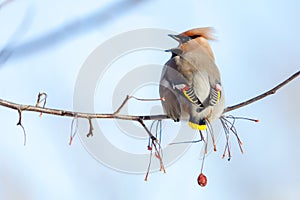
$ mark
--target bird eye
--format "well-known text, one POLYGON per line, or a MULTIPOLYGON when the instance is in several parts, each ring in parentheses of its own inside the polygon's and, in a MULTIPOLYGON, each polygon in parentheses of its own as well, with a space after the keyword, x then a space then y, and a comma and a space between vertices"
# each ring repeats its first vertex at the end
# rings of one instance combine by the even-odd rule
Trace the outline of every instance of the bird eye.
POLYGON ((189 37, 191 38, 189 39, 194 39, 202 36, 200 35, 194 35, 189 37))

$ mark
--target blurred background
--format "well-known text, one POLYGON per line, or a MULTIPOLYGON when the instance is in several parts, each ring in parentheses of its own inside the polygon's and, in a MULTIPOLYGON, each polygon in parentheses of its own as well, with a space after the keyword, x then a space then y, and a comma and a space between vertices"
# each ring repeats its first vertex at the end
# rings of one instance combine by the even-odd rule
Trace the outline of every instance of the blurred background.
MULTIPOLYGON (((35 104, 38 93, 42 91, 48 94, 47 107, 72 110, 74 86, 81 66, 92 51, 108 39, 123 32, 141 28, 157 28, 168 29, 180 32, 196 27, 213 26, 216 31, 217 40, 211 43, 220 69, 226 94, 226 105, 233 105, 266 91, 299 70, 300 32, 298 19, 300 3, 290 0, 280 1, 206 1, 192 0, 172 2, 154 0, 88 1, 79 0, 75 2, 70 0, 58 1, 25 1, 9 0, 0 2, 0 98, 6 100, 24 104, 35 104)), ((245 154, 241 154, 234 139, 231 144, 233 157, 230 162, 221 158, 225 140, 222 134, 218 146, 218 151, 206 158, 205 173, 208 178, 208 185, 201 189, 196 180, 200 172, 199 145, 194 145, 177 161, 167 168, 167 174, 151 173, 148 183, 144 181, 144 174, 129 174, 118 172, 104 166, 91 157, 77 137, 69 147, 70 124, 72 119, 47 115, 39 118, 37 113, 23 112, 23 122, 27 135, 27 143, 24 147, 22 129, 17 126, 18 112, 0 106, 0 199, 172 199, 300 199, 300 151, 299 147, 300 139, 299 128, 300 114, 300 82, 298 78, 280 90, 274 95, 230 113, 237 116, 246 116, 260 119, 260 124, 240 120, 236 126, 244 145, 245 154)), ((157 57, 158 61, 170 58, 163 54, 164 59, 157 57)))

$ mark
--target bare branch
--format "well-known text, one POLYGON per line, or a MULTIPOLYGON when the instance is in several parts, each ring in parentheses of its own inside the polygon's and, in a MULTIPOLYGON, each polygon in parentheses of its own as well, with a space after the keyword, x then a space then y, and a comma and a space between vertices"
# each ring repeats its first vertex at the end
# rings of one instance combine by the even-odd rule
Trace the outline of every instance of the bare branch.
POLYGON ((93 132, 94 128, 93 129, 92 119, 90 118, 88 118, 89 124, 89 131, 87 135, 87 137, 93 136, 93 132))
POLYGON ((24 147, 26 144, 26 134, 25 129, 22 123, 22 111, 20 109, 16 109, 18 110, 19 117, 18 121, 16 125, 21 127, 23 131, 24 137, 24 147))
POLYGON ((152 141, 157 141, 157 139, 149 130, 146 126, 142 119, 138 119, 137 121, 141 124, 148 134, 152 141))
POLYGON ((104 114, 90 113, 78 112, 63 110, 58 109, 46 108, 28 105, 19 104, 1 99, 0 100, 0 106, 2 106, 10 108, 16 110, 20 109, 21 111, 40 112, 47 114, 60 116, 67 117, 73 117, 91 119, 96 118, 100 119, 102 118, 106 118, 113 119, 111 118, 126 120, 131 120, 135 121, 142 120, 157 120, 170 118, 168 116, 164 115, 158 115, 138 116, 124 115, 104 114))
POLYGON ((78 118, 75 116, 72 120, 71 127, 71 131, 70 136, 69 145, 71 145, 76 134, 77 134, 78 128, 78 118))
POLYGON ((8 60, 14 51, 16 47, 19 43, 29 28, 33 18, 33 15, 32 8, 30 8, 26 10, 26 13, 22 20, 21 24, 20 24, 14 32, 14 33, 10 35, 10 37, 7 41, 5 45, 0 51, 0 66, 8 60))
MULTIPOLYGON (((0 99, 0 106, 7 107, 19 111, 23 111, 38 112, 46 114, 61 116, 66 117, 75 117, 79 118, 92 119, 96 118, 101 119, 117 119, 126 120, 137 121, 142 124, 146 120, 158 120, 169 119, 168 115, 149 115, 141 116, 127 115, 123 115, 117 114, 120 110, 128 100, 131 97, 126 97, 126 98, 120 107, 117 111, 111 114, 89 113, 81 112, 77 112, 65 110, 42 107, 29 105, 25 105, 12 102, 6 100, 0 99)), ((236 105, 227 107, 224 109, 224 113, 237 109, 250 104, 263 98, 269 95, 273 94, 282 87, 300 75, 300 71, 297 72, 290 77, 272 89, 260 95, 249 100, 236 105)))
MULTIPOLYGON (((24 135, 24 146, 26 143, 26 133, 23 125, 22 124, 22 111, 40 112, 40 117, 42 113, 67 117, 73 117, 69 144, 71 145, 74 138, 78 130, 78 119, 83 118, 88 119, 89 125, 89 131, 87 137, 93 136, 93 128, 92 119, 96 118, 117 119, 136 121, 140 123, 148 134, 151 141, 151 148, 149 145, 147 149, 151 150, 149 163, 145 178, 145 181, 147 181, 150 169, 152 154, 152 147, 154 147, 155 153, 155 157, 159 160, 160 164, 160 170, 166 173, 162 158, 162 150, 160 145, 160 141, 155 137, 147 127, 144 122, 144 120, 160 120, 170 118, 166 115, 151 115, 143 116, 121 115, 119 113, 131 97, 132 98, 143 101, 147 101, 160 100, 164 101, 164 99, 141 99, 131 96, 127 95, 125 99, 120 106, 114 113, 110 114, 103 114, 91 113, 77 112, 55 109, 45 107, 46 103, 47 93, 39 93, 37 101, 35 106, 19 104, 4 100, 0 98, 0 106, 7 107, 18 111, 19 116, 19 120, 17 124, 22 128, 24 135), (41 102, 43 102, 43 107, 39 107, 41 102)), ((296 78, 300 75, 300 70, 287 79, 270 90, 258 96, 246 101, 236 105, 227 107, 225 108, 223 113, 231 111, 242 107, 264 98, 274 93, 285 85, 296 78)), ((234 133, 237 139, 242 153, 243 153, 242 144, 238 136, 234 126, 234 122, 227 121, 224 116, 220 117, 226 136, 226 140, 227 140, 224 152, 223 157, 228 153, 228 161, 231 157, 231 154, 229 144, 229 134, 230 132, 234 133)), ((214 146, 214 150, 217 150, 215 145, 214 136, 210 125, 208 128, 212 138, 214 146)), ((205 142, 206 148, 205 153, 207 153, 207 143, 204 139, 200 131, 201 140, 205 142)), ((203 159, 201 171, 199 177, 204 176, 202 172, 203 168, 204 159, 203 159)), ((257 122, 258 120, 249 119, 253 121, 257 122)))
POLYGON ((147 0, 123 0, 112 4, 107 7, 103 9, 99 9, 95 12, 83 17, 70 21, 59 27, 45 34, 26 42, 20 43, 18 41, 18 44, 13 46, 13 48, 9 45, 0 52, 0 64, 5 62, 12 54, 14 59, 18 58, 32 54, 46 48, 60 43, 65 40, 69 39, 73 36, 88 32, 94 28, 99 28, 113 19, 118 17, 136 7, 147 0))
MULTIPOLYGON (((158 160, 159 160, 160 164, 160 170, 166 173, 166 171, 163 163, 162 156, 161 148, 160 144, 158 140, 149 130, 144 123, 142 119, 140 119, 137 121, 141 124, 148 134, 151 140, 151 143, 155 150, 155 155, 158 160), (158 145, 159 147, 159 148, 157 147, 158 145)), ((149 165, 147 170, 146 175, 144 180, 146 181, 148 180, 148 176, 151 163, 151 161, 150 162, 149 160, 149 165)), ((151 160, 152 151, 152 149, 151 148, 150 159, 151 160)))
POLYGON ((120 114, 119 113, 123 107, 124 107, 127 102, 130 98, 131 98, 128 94, 120 106, 113 114, 114 115, 120 114))
POLYGON ((164 98, 149 99, 139 98, 132 96, 127 95, 126 97, 120 106, 113 114, 114 115, 120 114, 119 113, 126 104, 128 101, 128 100, 132 98, 137 100, 140 101, 164 101, 164 98))
MULTIPOLYGON (((43 102, 43 106, 42 107, 44 108, 46 104, 47 100, 47 94, 43 92, 44 93, 40 93, 38 94, 38 98, 35 106, 38 107, 39 107, 40 103, 43 102)), ((40 114, 40 117, 42 117, 42 111, 40 114)))
POLYGON ((291 81, 296 78, 300 75, 300 71, 297 72, 281 83, 277 85, 277 86, 266 92, 260 95, 243 102, 235 105, 233 106, 229 106, 225 108, 223 113, 229 112, 236 109, 243 107, 257 101, 262 99, 268 96, 276 93, 276 91, 283 87, 283 86, 287 84, 291 81))
POLYGON ((10 3, 14 1, 12 0, 6 0, 0 4, 0 10, 4 7, 8 5, 10 3))
POLYGON ((43 92, 41 94, 41 91, 38 95, 37 102, 36 103, 36 107, 39 107, 40 103, 43 102, 43 106, 42 107, 44 108, 46 104, 47 96, 47 94, 43 92))

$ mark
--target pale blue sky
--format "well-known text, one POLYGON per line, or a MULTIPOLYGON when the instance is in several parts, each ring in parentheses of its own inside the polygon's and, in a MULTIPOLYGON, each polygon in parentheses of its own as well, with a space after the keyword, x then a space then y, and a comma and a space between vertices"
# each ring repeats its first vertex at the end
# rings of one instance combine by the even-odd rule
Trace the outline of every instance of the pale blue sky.
MULTIPOLYGON (((274 95, 254 104, 233 112, 233 115, 258 118, 261 122, 257 124, 241 120, 237 126, 241 138, 244 144, 245 154, 241 155, 234 139, 231 144, 233 157, 230 162, 221 159, 224 143, 223 134, 218 144, 218 151, 207 158, 205 165, 205 172, 209 180, 207 188, 200 188, 196 181, 200 169, 199 150, 201 145, 193 145, 183 157, 168 168, 166 174, 152 173, 148 182, 144 182, 144 175, 135 175, 118 172, 104 166, 91 157, 81 144, 79 138, 75 139, 72 146, 68 145, 71 119, 45 115, 40 119, 36 113, 23 113, 23 121, 27 134, 27 145, 23 147, 23 136, 20 127, 15 126, 18 118, 17 112, 6 108, 0 107, 1 134, 0 147, 0 199, 144 199, 296 199, 300 197, 299 187, 300 167, 299 131, 300 111, 299 79, 291 83, 274 95)), ((299 70, 300 35, 299 20, 299 2, 290 0, 280 1, 201 1, 191 0, 174 2, 153 0, 144 2, 121 14, 115 11, 111 13, 112 18, 105 23, 94 24, 77 34, 64 33, 67 38, 57 44, 25 56, 11 56, 9 60, 0 67, 0 98, 26 104, 35 104, 37 93, 43 91, 48 93, 47 106, 73 110, 73 95, 76 78, 82 65, 91 52, 103 42, 115 35, 138 28, 157 28, 168 29, 180 32, 194 27, 211 26, 215 28, 218 40, 211 44, 216 55, 216 60, 221 72, 226 94, 226 104, 231 105, 265 91, 299 70)), ((24 16, 28 16, 25 21, 29 23, 13 41, 23 43, 46 33, 74 19, 84 17, 93 12, 106 8, 116 2, 110 1, 47 1, 16 1, 0 9, 0 49, 2 49, 22 22, 24 16)), ((157 63, 169 58, 162 51, 163 56, 156 59, 157 63)), ((143 140, 141 146, 146 145, 143 140)))

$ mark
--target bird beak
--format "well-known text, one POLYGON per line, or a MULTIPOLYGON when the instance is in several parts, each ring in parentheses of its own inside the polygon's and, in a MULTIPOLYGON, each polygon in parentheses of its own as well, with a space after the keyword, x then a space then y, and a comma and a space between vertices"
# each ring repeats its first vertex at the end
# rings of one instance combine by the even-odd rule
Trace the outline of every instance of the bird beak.
POLYGON ((168 34, 168 36, 181 43, 181 36, 180 35, 168 34))
POLYGON ((179 42, 181 44, 186 42, 190 40, 192 38, 187 37, 189 36, 179 35, 181 34, 178 35, 168 34, 168 36, 179 42))
POLYGON ((171 49, 165 50, 165 52, 170 52, 176 55, 181 55, 182 54, 182 50, 179 48, 173 48, 171 49))

